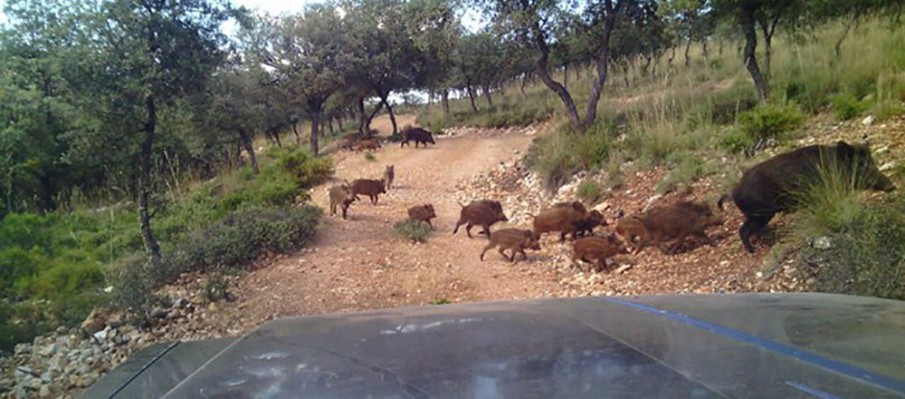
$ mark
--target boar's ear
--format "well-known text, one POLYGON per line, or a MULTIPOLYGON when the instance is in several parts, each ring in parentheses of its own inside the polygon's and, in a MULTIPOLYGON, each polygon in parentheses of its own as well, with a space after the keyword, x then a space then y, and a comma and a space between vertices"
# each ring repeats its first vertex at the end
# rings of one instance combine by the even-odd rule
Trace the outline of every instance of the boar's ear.
POLYGON ((837 141, 837 152, 841 159, 849 159, 853 158, 856 150, 850 145, 844 141, 837 141))

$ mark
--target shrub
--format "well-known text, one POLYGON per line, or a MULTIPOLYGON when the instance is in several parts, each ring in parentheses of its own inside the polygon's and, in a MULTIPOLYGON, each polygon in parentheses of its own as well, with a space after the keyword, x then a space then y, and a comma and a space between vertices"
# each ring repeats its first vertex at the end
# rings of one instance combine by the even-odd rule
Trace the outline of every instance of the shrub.
POLYGON ((229 287, 227 282, 221 273, 213 273, 208 276, 202 289, 202 296, 206 302, 217 302, 223 300, 230 300, 232 297, 228 290, 229 287))
POLYGON ((146 253, 137 252, 124 257, 111 265, 109 273, 113 288, 110 299, 110 304, 114 309, 124 311, 128 318, 139 325, 144 325, 149 321, 151 312, 153 308, 164 304, 164 299, 156 294, 154 290, 161 280, 161 270, 169 265, 165 262, 152 265, 146 253))
POLYGON ((741 114, 738 119, 739 128, 755 142, 761 142, 770 139, 779 139, 784 134, 802 126, 805 120, 805 116, 795 104, 789 103, 782 105, 770 104, 762 105, 741 114))
POLYGON ((605 195, 605 190, 600 184, 593 180, 585 179, 579 186, 576 193, 577 197, 582 201, 588 204, 594 204, 605 195))
MULTIPOLYGON (((233 212, 214 224, 189 234, 176 248, 170 260, 173 264, 173 272, 215 271, 240 269, 247 266, 265 252, 287 252, 303 246, 313 235, 321 214, 321 209, 306 205, 299 208, 287 208, 265 209, 255 208, 233 212)), ((166 278, 176 277, 171 275, 166 278)))
POLYGON ((698 179, 706 175, 707 171, 706 166, 702 158, 694 154, 687 153, 680 155, 673 155, 677 159, 677 165, 657 184, 656 191, 662 193, 670 192, 685 186, 698 179))
POLYGON ((867 107, 855 97, 850 94, 839 94, 837 95, 831 96, 830 101, 832 105, 832 108, 838 119, 843 120, 850 120, 856 117, 866 110, 867 107))
POLYGON ((852 172, 846 172, 831 160, 827 160, 820 164, 817 178, 812 181, 800 183, 793 194, 794 198, 801 206, 799 214, 800 218, 795 228, 801 238, 819 236, 843 231, 861 216, 862 205, 860 199, 860 191, 857 187, 860 176, 852 172))
POLYGON ((753 147, 755 143, 750 136, 740 129, 729 129, 726 134, 720 137, 719 142, 719 146, 724 149, 733 154, 740 154, 753 147))
POLYGON ((875 117, 877 121, 884 121, 899 115, 905 114, 905 106, 897 100, 891 99, 884 99, 876 102, 870 107, 870 113, 875 117))
POLYGON ((364 155, 364 159, 370 162, 373 162, 377 160, 377 158, 371 153, 365 153, 364 155))
POLYGON ((431 228, 425 223, 419 221, 409 220, 400 221, 394 225, 394 230, 397 235, 413 242, 426 243, 429 237, 432 232, 431 228))

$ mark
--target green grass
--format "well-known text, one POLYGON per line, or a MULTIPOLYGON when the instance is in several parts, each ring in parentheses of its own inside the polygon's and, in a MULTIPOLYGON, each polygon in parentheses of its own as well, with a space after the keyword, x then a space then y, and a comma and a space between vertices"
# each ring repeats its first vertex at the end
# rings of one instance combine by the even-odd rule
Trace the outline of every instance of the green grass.
POLYGON ((400 221, 394 225, 394 230, 397 235, 405 239, 418 243, 426 243, 432 233, 430 226, 423 222, 411 220, 400 221))
POLYGON ((329 158, 314 158, 299 150, 285 148, 271 150, 261 158, 261 174, 255 177, 247 167, 194 187, 161 205, 152 221, 152 227, 164 253, 163 263, 148 266, 133 204, 127 204, 94 210, 90 209, 44 214, 9 214, 0 221, 0 303, 4 304, 0 310, 0 350, 61 325, 72 326, 82 321, 94 306, 104 303, 118 303, 121 307, 133 310, 156 303, 149 290, 180 272, 243 267, 265 251, 287 251, 304 244, 313 232, 321 211, 309 206, 291 207, 294 203, 308 201, 307 189, 331 177, 332 167, 329 158), (114 294, 107 294, 101 289, 109 285, 114 285, 114 294))
POLYGON ((580 200, 587 204, 595 204, 607 194, 603 186, 593 180, 587 179, 578 186, 576 195, 580 200))

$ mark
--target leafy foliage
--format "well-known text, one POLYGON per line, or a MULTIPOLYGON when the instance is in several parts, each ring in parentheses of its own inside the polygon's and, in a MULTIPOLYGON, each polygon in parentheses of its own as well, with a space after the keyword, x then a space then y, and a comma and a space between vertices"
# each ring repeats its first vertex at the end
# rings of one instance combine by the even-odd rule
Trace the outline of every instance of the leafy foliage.
POLYGON ((750 111, 740 114, 738 120, 739 128, 754 141, 761 141, 780 138, 784 134, 799 128, 804 124, 805 117, 800 110, 795 104, 776 105, 772 104, 761 105, 750 111))
POLYGON ((425 223, 418 221, 408 219, 403 221, 397 222, 394 226, 394 230, 397 235, 416 243, 426 243, 433 230, 425 223))

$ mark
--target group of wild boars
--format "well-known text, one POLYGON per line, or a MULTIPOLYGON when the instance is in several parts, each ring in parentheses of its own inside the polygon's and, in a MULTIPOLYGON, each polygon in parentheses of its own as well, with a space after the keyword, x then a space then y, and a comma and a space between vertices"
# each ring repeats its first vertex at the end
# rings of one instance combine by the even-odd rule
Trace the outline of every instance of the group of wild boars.
POLYGON ((513 228, 506 228, 492 232, 489 236, 489 243, 483 250, 480 255, 480 260, 483 261, 485 253, 489 250, 495 247, 499 247, 498 252, 505 258, 511 262, 515 262, 516 253, 520 253, 524 259, 528 259, 524 249, 540 250, 538 239, 540 238, 530 230, 526 230, 513 228), (506 250, 511 250, 511 256, 507 257, 505 253, 506 250))
POLYGON ((619 239, 612 235, 608 235, 604 237, 593 236, 581 238, 575 241, 573 245, 573 250, 572 261, 576 263, 579 260, 594 264, 598 273, 606 269, 606 260, 620 254, 628 254, 627 248, 619 239))
POLYGON ((551 207, 544 210, 534 217, 533 223, 534 233, 540 237, 543 233, 554 232, 560 232, 560 241, 563 242, 567 234, 571 234, 576 239, 577 231, 589 217, 589 213, 583 204, 579 201, 572 202, 563 202, 555 204, 551 207))
MULTIPOLYGON (((822 175, 838 173, 848 181, 853 181, 857 189, 868 190, 890 191, 895 189, 893 183, 878 170, 868 145, 852 145, 840 140, 835 146, 812 145, 778 155, 754 166, 744 172, 741 179, 731 192, 731 197, 738 208, 745 216, 745 220, 739 231, 740 238, 746 250, 750 253, 756 252, 750 241, 751 235, 760 233, 777 213, 793 211, 800 206, 804 195, 811 186, 819 183, 822 175)), ((728 196, 723 196, 718 203, 720 209, 728 196)))
POLYGON ((358 195, 367 195, 373 204, 377 204, 380 194, 386 193, 385 188, 385 182, 383 179, 379 180, 367 179, 357 179, 352 181, 351 186, 352 192, 356 199, 358 199, 358 195))
POLYGON ((423 144, 424 147, 427 147, 427 143, 436 144, 432 136, 431 132, 419 127, 406 127, 401 133, 402 139, 400 148, 402 148, 411 141, 415 141, 415 148, 417 148, 419 144, 423 144))
POLYGON ((481 226, 484 234, 490 236, 490 226, 498 222, 507 222, 508 220, 504 213, 500 202, 492 200, 477 200, 466 205, 458 204, 461 206, 460 217, 452 234, 456 234, 461 225, 466 225, 466 233, 469 238, 472 237, 470 231, 473 226, 481 226))
POLYGON ((385 182, 386 187, 385 188, 386 190, 390 190, 394 180, 395 174, 394 165, 387 165, 385 168, 383 178, 385 182))
POLYGON ((348 184, 344 184, 336 185, 329 189, 329 194, 331 215, 336 215, 336 210, 337 206, 340 206, 342 210, 342 218, 346 220, 348 208, 357 199, 348 184))
POLYGON ((375 139, 371 139, 367 140, 361 140, 357 143, 356 148, 356 152, 367 151, 375 151, 381 147, 379 141, 375 139))
POLYGON ((655 207, 643 213, 626 217, 620 220, 616 230, 625 240, 635 246, 634 254, 638 253, 647 246, 654 245, 660 248, 663 253, 671 254, 678 250, 686 238, 690 236, 696 236, 703 239, 711 245, 716 244, 706 233, 707 227, 723 224, 722 218, 714 214, 707 204, 698 202, 682 201, 675 204, 655 207), (667 247, 670 242, 675 243, 672 249, 667 247))
POLYGON ((435 212, 434 208, 432 204, 425 204, 412 207, 408 209, 408 215, 411 220, 425 222, 433 229, 431 219, 438 217, 435 212))

